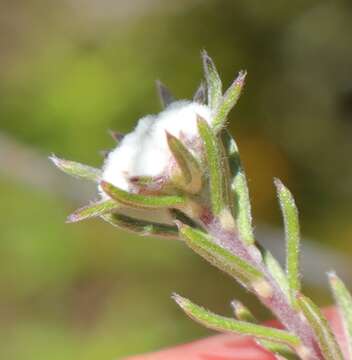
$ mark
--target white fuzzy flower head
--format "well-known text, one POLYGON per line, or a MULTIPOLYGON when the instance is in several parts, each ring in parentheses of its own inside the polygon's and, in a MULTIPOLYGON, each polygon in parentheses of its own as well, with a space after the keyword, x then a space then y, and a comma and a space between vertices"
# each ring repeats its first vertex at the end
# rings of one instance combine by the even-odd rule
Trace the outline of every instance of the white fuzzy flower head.
MULTIPOLYGON (((149 177, 168 176, 172 159, 172 155, 168 146, 166 135, 167 132, 188 144, 196 144, 199 137, 198 133, 197 120, 198 115, 204 119, 210 124, 211 120, 211 111, 209 107, 195 102, 183 101, 178 101, 171 104, 163 111, 156 115, 149 115, 140 119, 134 131, 126 135, 114 150, 109 153, 104 165, 102 179, 103 180, 123 190, 130 191, 131 187, 130 179, 136 177, 149 177)), ((196 157, 201 157, 197 152, 197 147, 190 145, 190 148, 196 157)))

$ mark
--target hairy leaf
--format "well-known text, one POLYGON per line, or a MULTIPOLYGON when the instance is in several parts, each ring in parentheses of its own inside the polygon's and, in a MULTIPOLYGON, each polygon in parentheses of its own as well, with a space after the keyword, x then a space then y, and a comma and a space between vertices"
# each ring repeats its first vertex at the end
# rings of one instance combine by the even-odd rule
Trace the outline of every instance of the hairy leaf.
POLYGON ((246 286, 251 287, 256 282, 260 281, 263 277, 262 273, 247 262, 220 246, 216 244, 209 239, 208 235, 199 230, 193 228, 189 226, 177 222, 180 233, 189 247, 213 265, 223 271, 234 277, 246 286))
POLYGON ((206 121, 198 116, 198 127, 201 138, 202 138, 206 156, 207 166, 209 172, 210 190, 210 194, 212 206, 212 209, 215 215, 217 215, 225 208, 224 199, 224 191, 222 177, 222 166, 221 153, 217 138, 215 134, 206 121))
POLYGON ((103 201, 96 202, 83 207, 77 210, 73 213, 67 218, 67 222, 70 223, 76 222, 84 220, 88 218, 99 216, 106 213, 116 209, 120 206, 119 205, 116 201, 112 200, 101 200, 103 201))
POLYGON ((70 175, 75 177, 92 181, 99 182, 102 174, 101 170, 76 162, 58 158, 54 155, 48 158, 61 170, 66 173, 70 175))
POLYGON ((238 76, 229 88, 222 97, 220 102, 216 110, 213 122, 214 129, 219 130, 224 127, 228 115, 231 110, 236 104, 241 94, 244 84, 246 75, 246 71, 241 71, 238 76))
POLYGON ((207 83, 208 97, 208 106, 212 109, 216 109, 221 100, 222 94, 222 83, 213 60, 209 57, 205 50, 202 53, 203 66, 204 68, 205 78, 207 83))
POLYGON ((234 206, 232 208, 237 227, 242 241, 249 245, 253 244, 255 240, 254 239, 252 224, 251 209, 248 187, 245 173, 241 165, 238 149, 236 143, 227 130, 223 130, 221 133, 221 138, 227 160, 230 183, 229 185, 231 193, 230 200, 234 206))
POLYGON ((184 310, 187 315, 207 328, 223 332, 233 332, 238 334, 252 336, 256 338, 279 342, 294 348, 300 344, 300 341, 298 337, 285 331, 241 321, 236 320, 215 314, 193 303, 189 300, 174 293, 173 297, 179 306, 184 310))
POLYGON ((318 306, 313 303, 310 299, 300 294, 297 297, 297 303, 302 312, 314 331, 320 348, 326 360, 343 360, 343 356, 334 336, 326 319, 321 312, 318 306))
POLYGON ((286 275, 284 271, 279 263, 268 250, 263 248, 259 245, 260 251, 261 251, 264 263, 272 276, 288 299, 290 299, 290 293, 288 281, 286 275))
MULTIPOLYGON (((293 353, 291 349, 287 346, 283 344, 267 340, 261 339, 257 340, 258 344, 273 353, 279 355, 278 359, 282 359, 299 360, 298 356, 293 353)), ((251 323, 256 324, 258 323, 256 319, 249 309, 240 302, 235 300, 231 302, 231 303, 235 316, 238 320, 245 321, 251 323)))
POLYGON ((298 212, 292 195, 288 189, 284 186, 280 180, 276 179, 274 181, 284 221, 286 242, 286 267, 287 277, 291 295, 291 300, 294 305, 295 301, 296 293, 300 291, 301 286, 299 269, 300 235, 298 212))

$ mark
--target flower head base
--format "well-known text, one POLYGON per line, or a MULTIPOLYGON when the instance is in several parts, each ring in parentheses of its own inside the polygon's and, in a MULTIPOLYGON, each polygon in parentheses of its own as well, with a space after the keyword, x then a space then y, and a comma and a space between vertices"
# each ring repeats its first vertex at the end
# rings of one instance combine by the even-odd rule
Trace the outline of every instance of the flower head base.
MULTIPOLYGON (((209 210, 207 204, 211 203, 215 213, 227 207, 220 171, 225 153, 220 137, 228 112, 237 101, 244 82, 244 73, 241 73, 226 93, 222 95, 221 90, 222 86, 214 64, 207 54, 203 52, 203 61, 205 72, 206 84, 202 83, 195 95, 193 101, 176 101, 164 85, 157 83, 159 94, 164 110, 157 115, 148 115, 140 119, 135 129, 130 133, 123 136, 118 133, 111 133, 117 143, 117 147, 107 154, 102 170, 95 169, 73 162, 52 157, 55 164, 64 171, 72 175, 92 180, 97 183, 100 196, 99 201, 78 210, 69 217, 69 222, 82 220, 94 216, 100 216, 111 223, 118 213, 131 217, 131 221, 140 220, 148 222, 157 218, 159 223, 167 224, 177 231, 175 210, 179 217, 180 213, 198 223, 200 214, 209 210), (210 155, 215 151, 215 156, 210 155)), ((158 224, 152 223, 154 230, 158 224)))

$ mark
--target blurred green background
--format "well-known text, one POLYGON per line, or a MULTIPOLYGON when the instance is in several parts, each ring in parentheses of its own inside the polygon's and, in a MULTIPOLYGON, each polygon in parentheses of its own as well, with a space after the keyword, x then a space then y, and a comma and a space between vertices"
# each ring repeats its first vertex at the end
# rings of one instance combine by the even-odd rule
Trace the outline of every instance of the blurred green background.
POLYGON ((100 150, 114 146, 107 134, 108 128, 130 132, 139 116, 160 111, 153 84, 156 78, 166 82, 178 98, 190 98, 202 76, 200 50, 205 48, 215 60, 226 86, 241 68, 249 73, 244 93, 231 118, 230 128, 238 142, 248 175, 258 239, 267 239, 274 249, 282 249, 283 238, 280 216, 272 183, 273 176, 281 178, 293 191, 300 209, 303 233, 307 239, 304 260, 307 278, 307 293, 318 295, 321 306, 331 302, 323 273, 335 265, 346 282, 351 284, 352 236, 351 212, 352 208, 352 2, 343 0, 329 1, 307 0, 290 1, 260 0, 233 1, 89 0, 0 0, 0 358, 9 360, 118 359, 136 353, 154 350, 204 336, 209 333, 187 319, 169 298, 173 290, 218 312, 230 314, 228 303, 234 297, 250 303, 254 311, 264 319, 269 316, 257 303, 228 278, 209 266, 180 243, 132 236, 98 220, 72 225, 65 224, 65 216, 97 195, 95 189, 60 174, 46 159, 51 154, 101 167, 100 150))

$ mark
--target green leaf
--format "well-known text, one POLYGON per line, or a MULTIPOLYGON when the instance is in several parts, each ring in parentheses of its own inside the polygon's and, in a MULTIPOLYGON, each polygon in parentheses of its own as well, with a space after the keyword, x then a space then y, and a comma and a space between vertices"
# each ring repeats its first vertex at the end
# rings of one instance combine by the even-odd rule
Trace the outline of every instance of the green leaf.
POLYGON ((352 357, 352 297, 350 293, 340 278, 334 273, 329 273, 328 275, 330 283, 331 288, 340 314, 341 321, 342 321, 347 341, 350 357, 352 357))
POLYGON ((193 250, 214 266, 225 272, 239 281, 246 287, 252 287, 253 283, 258 283, 263 278, 263 274, 249 263, 235 255, 234 255, 224 248, 216 244, 209 239, 208 235, 199 230, 193 228, 184 224, 177 222, 181 236, 183 237, 187 245, 193 250))
POLYGON ((152 196, 130 193, 121 189, 120 189, 105 181, 101 181, 100 185, 104 192, 109 196, 116 201, 120 203, 131 207, 142 208, 167 208, 180 207, 186 204, 186 198, 181 196, 176 195, 164 196, 158 196, 154 195, 152 196))
MULTIPOLYGON (((285 345, 271 341, 262 339, 258 340, 258 344, 275 354, 280 355, 282 360, 282 356, 286 359, 295 360, 299 360, 298 356, 293 353, 290 348, 285 345)), ((250 323, 257 324, 257 320, 248 308, 244 306, 241 302, 235 300, 231 302, 231 303, 235 316, 238 320, 245 321, 250 323)))
POLYGON ((76 222, 84 220, 88 218, 99 216, 106 213, 117 209, 120 206, 113 200, 101 200, 103 201, 93 203, 78 209, 67 218, 67 222, 70 223, 76 222))
POLYGON ((137 219, 117 213, 108 213, 101 216, 103 219, 112 225, 117 227, 137 234, 141 236, 152 236, 173 239, 179 239, 178 230, 176 226, 171 226, 163 224, 146 221, 137 219))
POLYGON ((290 295, 289 285, 288 282, 286 275, 284 271, 279 263, 267 249, 265 249, 258 244, 258 246, 262 254, 263 260, 266 267, 269 271, 271 275, 279 286, 285 295, 287 296, 288 300, 291 300, 290 295))
POLYGON ((66 173, 70 175, 75 177, 92 181, 99 182, 102 174, 101 170, 85 165, 81 164, 77 162, 61 159, 53 155, 49 159, 61 170, 66 173))
POLYGON ((251 208, 246 177, 245 173, 241 165, 237 146, 234 140, 228 131, 225 128, 221 133, 221 138, 225 152, 230 180, 230 184, 229 184, 231 192, 229 201, 234 205, 232 208, 237 227, 242 241, 248 245, 252 245, 255 242, 252 225, 251 208))
POLYGON ((202 53, 203 66, 204 68, 205 78, 207 83, 208 95, 208 106, 212 109, 216 109, 221 101, 222 93, 222 83, 213 60, 209 57, 205 50, 202 53))
POLYGON ((207 91, 205 83, 202 81, 196 92, 193 97, 193 101, 201 104, 205 104, 206 102, 206 93, 207 91))
POLYGON ((240 96, 245 81, 246 73, 245 71, 240 71, 238 76, 229 88, 222 97, 220 102, 216 110, 213 122, 212 124, 214 129, 219 130, 224 127, 228 115, 231 110, 236 104, 240 96))
POLYGON ((168 89, 161 81, 157 80, 156 83, 157 92, 161 105, 163 109, 167 107, 170 104, 175 101, 174 97, 168 89))
POLYGON ((343 360, 343 356, 334 336, 326 319, 322 314, 319 308, 308 298, 300 294, 297 297, 297 302, 298 306, 311 326, 315 334, 321 351, 324 355, 324 359, 329 360, 343 360))
POLYGON ((243 321, 239 321, 215 314, 193 303, 189 300, 174 293, 173 298, 177 303, 185 312, 188 316, 208 328, 214 330, 222 332, 231 332, 242 335, 252 336, 256 338, 274 341, 293 347, 296 347, 301 343, 298 337, 285 331, 259 325, 248 323, 243 321))
POLYGON ((201 190, 202 184, 202 173, 199 165, 197 161, 194 157, 178 138, 167 132, 166 131, 167 140, 169 148, 175 159, 177 163, 180 174, 175 174, 172 179, 176 186, 180 187, 184 191, 195 194, 201 190))
POLYGON ((288 189, 284 186, 280 180, 274 179, 275 184, 280 205, 284 221, 286 242, 286 267, 287 277, 291 295, 291 300, 294 305, 295 301, 296 293, 300 291, 301 286, 299 268, 299 255, 300 251, 299 247, 300 243, 300 234, 298 213, 293 196, 288 189))
POLYGON ((224 191, 222 177, 222 166, 221 151, 218 142, 219 141, 206 121, 198 116, 198 125, 199 133, 203 141, 207 163, 207 167, 209 171, 210 191, 210 195, 211 199, 212 209, 215 215, 217 215, 225 208, 224 199, 224 191))

